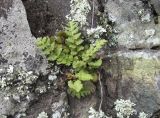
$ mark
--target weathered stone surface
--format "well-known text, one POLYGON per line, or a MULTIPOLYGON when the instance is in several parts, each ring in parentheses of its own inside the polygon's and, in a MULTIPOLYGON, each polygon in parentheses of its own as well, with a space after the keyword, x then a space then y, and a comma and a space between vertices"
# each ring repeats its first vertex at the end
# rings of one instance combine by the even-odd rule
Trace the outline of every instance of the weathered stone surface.
POLYGON ((140 0, 133 0, 129 1, 125 0, 119 1, 121 0, 115 1, 109 0, 106 6, 106 10, 107 10, 110 17, 109 17, 112 22, 115 22, 115 26, 114 28, 118 30, 119 33, 116 38, 117 38, 118 46, 121 47, 134 50, 139 49, 143 49, 148 48, 146 49, 151 49, 155 47, 159 47, 160 45, 159 33, 160 31, 160 26, 155 24, 154 19, 153 21, 153 16, 151 6, 150 8, 149 3, 147 4, 143 4, 145 3, 140 0))
POLYGON ((59 95, 58 91, 56 95, 55 92, 51 90, 51 91, 46 94, 42 95, 39 100, 31 105, 30 109, 27 110, 27 116, 24 118, 35 118, 39 115, 38 114, 44 111, 48 114, 49 117, 50 115, 50 118, 63 118, 61 117, 66 118, 68 118, 68 110, 67 112, 68 105, 67 96, 65 92, 63 92, 60 94, 59 95))
MULTIPOLYGON (((45 72, 45 64, 42 63, 44 62, 42 58, 43 57, 38 56, 35 46, 35 40, 36 40, 32 35, 30 31, 30 30, 26 16, 26 13, 23 5, 21 1, 19 0, 15 0, 12 4, 12 6, 7 14, 7 19, 3 17, 0 17, 0 23, 1 21, 0 28, 0 33, 1 31, 0 37, 1 47, 0 51, 1 55, 4 59, 8 60, 8 63, 12 64, 19 63, 23 65, 28 70, 33 70, 38 72, 42 70, 45 72)), ((3 3, 7 3, 7 0, 6 2, 3 3)))
POLYGON ((124 47, 130 49, 136 50, 137 49, 151 49, 155 47, 159 47, 160 45, 160 37, 159 39, 160 26, 158 25, 152 24, 154 23, 148 24, 142 24, 137 22, 133 24, 131 23, 125 24, 123 24, 127 26, 122 27, 118 27, 121 29, 122 33, 120 33, 117 35, 117 39, 119 46, 120 47, 124 47), (149 35, 147 31, 151 31, 152 30, 156 33, 150 34, 149 35))
POLYGON ((7 94, 5 92, 1 92, 0 97, 0 102, 1 100, 0 107, 0 115, 11 115, 12 113, 12 115, 17 111, 14 111, 18 109, 14 109, 15 106, 17 106, 8 99, 7 98, 5 94, 7 94))
POLYGON ((7 0, 9 1, 3 0, 1 0, 0 3, 0 17, 2 17, 2 16, 6 18, 7 18, 7 13, 12 5, 13 0, 7 0))
MULTIPOLYGON (((30 30, 26 16, 26 13, 23 5, 21 1, 22 0, 13 0, 15 1, 9 0, 3 0, 1 1, 0 2, 0 68, 2 68, 7 65, 19 65, 25 70, 29 71, 31 70, 39 74, 39 72, 46 72, 46 68, 47 64, 45 60, 40 56, 39 55, 35 46, 35 40, 36 40, 32 35, 30 31, 30 30)), ((18 112, 23 112, 27 109, 28 105, 29 102, 25 101, 24 101, 20 103, 14 99, 21 99, 14 96, 11 95, 13 94, 8 94, 11 96, 7 97, 8 93, 3 92, 0 97, 1 98, 0 111, 0 115, 2 114, 9 115, 13 115, 18 112)))
POLYGON ((145 51, 133 52, 134 51, 127 52, 119 51, 111 56, 110 61, 111 62, 108 62, 109 65, 106 64, 106 73, 110 74, 111 76, 112 77, 108 78, 106 83, 108 87, 107 89, 109 94, 112 98, 118 98, 131 99, 135 104, 136 102, 136 107, 137 111, 143 111, 149 113, 153 113, 153 112, 158 110, 160 106, 159 107, 160 99, 160 51, 156 51, 152 52, 145 51), (116 94, 114 94, 117 93, 117 97, 116 94))
POLYGON ((97 96, 93 95, 94 96, 90 96, 87 98, 78 99, 74 98, 70 98, 69 101, 70 106, 71 118, 88 118, 88 114, 89 116, 88 112, 90 108, 90 107, 94 107, 92 108, 96 107, 97 103, 98 105, 98 100, 97 96))
POLYGON ((154 16, 150 3, 146 0, 115 0, 117 1, 108 0, 108 3, 106 4, 106 8, 110 16, 110 19, 115 23, 114 28, 118 31, 116 36, 118 44, 118 51, 108 56, 107 61, 104 66, 105 70, 106 78, 106 83, 107 87, 106 92, 111 100, 113 99, 111 103, 113 104, 114 100, 118 98, 129 99, 135 103, 136 103, 136 108, 138 112, 143 111, 151 114, 159 109, 160 97, 159 81, 160 77, 160 37, 160 25, 155 23, 153 18, 154 16))

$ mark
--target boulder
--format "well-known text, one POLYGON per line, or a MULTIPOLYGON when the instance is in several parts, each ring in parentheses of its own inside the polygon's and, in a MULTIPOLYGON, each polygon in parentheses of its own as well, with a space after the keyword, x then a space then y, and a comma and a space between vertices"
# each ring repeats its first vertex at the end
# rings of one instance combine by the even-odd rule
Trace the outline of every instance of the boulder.
MULTIPOLYGON (((0 70, 5 70, 4 68, 8 66, 9 65, 19 66, 23 68, 24 70, 28 71, 32 71, 36 73, 37 75, 41 72, 46 73, 47 62, 46 61, 38 52, 35 46, 35 42, 36 38, 32 36, 28 23, 25 10, 23 4, 21 0, 1 0, 0 3, 0 70)), ((0 94, 1 92, 0 97, 1 101, 0 106, 0 115, 4 115, 13 116, 15 113, 20 112, 25 112, 30 102, 26 101, 18 102, 20 98, 19 96, 15 96, 15 94, 10 91, 2 91, 1 89, 0 94)), ((6 72, 0 72, 1 85, 3 83, 2 79, 3 73, 7 73, 10 72, 6 70, 6 72)), ((11 67, 11 71, 13 70, 11 67)))
POLYGON ((0 18, 0 23, 1 21, 0 28, 0 40, 1 44, 0 45, 1 49, 0 50, 1 58, 5 59, 8 64, 13 64, 13 65, 18 63, 28 70, 33 70, 38 73, 40 71, 45 73, 46 65, 47 65, 43 58, 38 54, 35 46, 35 42, 36 38, 32 36, 28 22, 26 17, 26 13, 23 5, 21 1, 19 0, 14 0, 12 3, 12 4, 9 2, 7 2, 11 0, 9 0, 2 2, 1 6, 6 5, 12 5, 12 7, 6 8, 6 12, 8 10, 6 13, 0 12, 2 14, 0 18), (5 13, 6 16, 7 17, 3 17, 5 13))

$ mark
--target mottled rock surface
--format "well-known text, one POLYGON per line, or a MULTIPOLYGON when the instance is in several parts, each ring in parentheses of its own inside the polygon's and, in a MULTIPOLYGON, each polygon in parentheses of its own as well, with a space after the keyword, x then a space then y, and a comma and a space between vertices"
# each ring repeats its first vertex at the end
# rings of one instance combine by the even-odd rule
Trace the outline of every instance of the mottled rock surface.
POLYGON ((88 118, 88 114, 89 116, 88 112, 89 108, 93 107, 93 108, 97 106, 98 102, 98 97, 96 95, 90 96, 88 96, 90 97, 82 99, 81 100, 73 98, 68 99, 71 101, 69 101, 70 105, 71 117, 74 118, 88 118))
POLYGON ((160 52, 156 51, 151 52, 145 51, 141 51, 137 52, 129 51, 128 52, 124 51, 120 51, 110 56, 110 61, 106 66, 106 73, 111 74, 110 78, 107 78, 106 85, 107 83, 108 89, 108 93, 111 98, 115 98, 116 97, 126 99, 130 99, 135 103, 136 103, 137 108, 135 108, 139 111, 143 111, 142 110, 148 113, 153 113, 153 112, 158 110, 160 106, 159 107, 160 99, 160 86, 159 82, 160 76, 160 52))
POLYGON ((159 81, 160 77, 160 37, 160 25, 155 22, 154 17, 153 10, 150 3, 146 0, 118 0, 116 1, 108 0, 108 3, 106 4, 106 8, 110 16, 110 20, 115 23, 114 27, 118 32, 116 36, 117 37, 118 47, 116 50, 111 52, 107 59, 108 60, 104 65, 106 76, 106 87, 107 85, 106 93, 108 93, 108 98, 113 100, 122 98, 125 99, 130 99, 136 104, 136 108, 138 112, 143 111, 147 113, 151 114, 159 109, 160 97, 159 81))
MULTIPOLYGON (((9 64, 13 64, 18 63, 28 70, 33 70, 37 72, 37 73, 42 70, 42 72, 45 72, 45 68, 46 64, 42 63, 44 62, 43 58, 36 53, 35 42, 36 39, 33 37, 30 31, 30 30, 26 16, 26 13, 23 5, 21 1, 19 0, 14 0, 13 4, 12 2, 12 7, 10 7, 8 12, 6 13, 5 14, 7 14, 7 18, 3 17, 4 16, 0 17, 0 23, 1 21, 0 28, 0 40, 1 44, 0 45, 1 47, 0 52, 3 59, 7 60, 8 65, 9 64)), ((10 6, 10 2, 5 1, 4 4, 9 4, 10 6)), ((4 14, 4 13, 2 11, 2 14, 4 14)))
MULTIPOLYGON (((27 19, 25 10, 21 0, 13 0, 15 1, 9 0, 1 0, 0 3, 0 68, 2 71, 4 67, 8 65, 18 65, 27 71, 33 71, 37 73, 41 72, 45 73, 46 71, 47 64, 45 60, 40 56, 39 55, 36 50, 37 50, 34 43, 36 39, 31 34, 27 19)), ((24 112, 28 108, 29 102, 25 101, 22 100, 20 104, 19 102, 20 96, 15 96, 14 93, 0 91, 4 94, 1 94, 0 115, 13 115, 18 112, 24 112)), ((0 73, 0 78, 3 73, 8 73, 8 71, 0 73)), ((3 82, 1 77, 1 84, 3 82)))
POLYGON ((59 96, 59 93, 55 94, 55 93, 54 89, 53 92, 51 89, 51 91, 45 94, 40 96, 40 100, 34 103, 29 107, 32 109, 28 109, 26 113, 27 114, 26 118, 34 118, 38 116, 38 114, 39 114, 44 111, 48 114, 49 118, 60 118, 65 117, 63 118, 68 118, 68 114, 67 113, 68 105, 66 93, 62 92, 59 96))
MULTIPOLYGON (((103 15, 103 4, 108 16, 109 20, 117 34, 115 35, 118 45, 115 51, 111 51, 107 57, 106 55, 106 61, 103 66, 104 71, 103 80, 102 79, 103 85, 104 95, 102 108, 104 112, 108 113, 109 115, 114 114, 114 101, 120 98, 129 99, 136 104, 137 111, 143 111, 150 114, 159 110, 160 106, 160 37, 160 25, 155 22, 155 18, 159 15, 159 0, 104 0, 99 0, 96 4, 96 9, 99 8, 103 15)), ((69 12, 69 0, 22 0, 25 6, 25 10, 21 0, 0 0, 0 67, 11 64, 14 65, 19 65, 28 71, 34 71, 38 74, 40 72, 46 73, 46 60, 38 53, 34 43, 36 39, 34 36, 38 37, 48 35, 53 35, 57 29, 62 29, 61 25, 65 24, 65 17, 69 12), (32 37, 31 30, 34 35, 32 37), (26 15, 26 10, 27 12, 27 18, 26 15)), ((0 94, 0 115, 18 116, 17 112, 22 112, 26 111, 27 118, 36 118, 43 110, 51 117, 55 118, 56 117, 60 118, 63 116, 67 118, 67 114, 68 104, 70 104, 70 108, 71 118, 87 118, 88 114, 87 112, 90 107, 98 108, 100 99, 100 91, 99 87, 94 95, 84 99, 80 100, 70 97, 68 102, 64 87, 65 85, 60 78, 60 82, 55 83, 57 76, 54 75, 49 77, 52 85, 61 86, 56 88, 55 86, 47 92, 48 82, 47 77, 41 78, 35 86, 35 91, 36 94, 26 97, 33 100, 26 101, 19 103, 19 97, 15 95, 11 97, 6 96, 7 93, 0 94), (41 91, 43 94, 39 95, 41 91), (57 85, 62 83, 62 85, 57 85)), ((105 16, 106 12, 104 12, 105 16)))

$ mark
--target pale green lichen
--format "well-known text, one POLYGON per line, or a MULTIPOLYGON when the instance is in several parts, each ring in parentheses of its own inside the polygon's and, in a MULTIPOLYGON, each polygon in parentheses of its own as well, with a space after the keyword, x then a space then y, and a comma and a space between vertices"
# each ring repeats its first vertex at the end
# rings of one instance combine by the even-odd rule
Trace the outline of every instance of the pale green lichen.
POLYGON ((125 73, 129 75, 138 79, 146 78, 146 81, 152 81, 152 78, 154 78, 156 72, 158 73, 160 70, 160 61, 156 60, 158 59, 153 59, 137 58, 132 58, 131 62, 132 60, 134 64, 134 65, 133 69, 129 70, 131 69, 124 70, 123 73, 125 73))
POLYGON ((115 101, 114 105, 115 103, 115 109, 117 112, 117 117, 120 118, 128 118, 132 115, 136 113, 136 111, 133 107, 136 105, 129 100, 125 100, 121 99, 116 101, 115 101))
MULTIPOLYGON (((134 113, 136 116, 137 112, 135 108, 134 110, 134 108, 136 104, 135 104, 129 100, 118 99, 120 100, 116 100, 114 103, 115 105, 115 109, 117 113, 117 117, 120 118, 130 118, 134 113)), ((141 118, 147 118, 148 116, 149 115, 143 112, 140 112, 138 117, 141 118)))
POLYGON ((87 16, 89 12, 91 9, 90 5, 88 1, 89 0, 71 0, 70 3, 71 11, 70 9, 70 14, 65 17, 69 20, 71 20, 76 21, 80 23, 81 26, 87 25, 88 24, 87 20, 87 16))
POLYGON ((3 90, 10 91, 14 91, 20 95, 25 95, 29 93, 30 93, 30 90, 29 89, 32 84, 35 83, 38 77, 37 75, 34 75, 32 71, 29 71, 29 72, 25 70, 21 67, 15 67, 12 65, 7 66, 9 67, 5 67, 1 68, 0 77, 0 88, 3 90))
POLYGON ((88 112, 89 114, 88 118, 112 118, 107 116, 106 116, 104 112, 102 110, 98 111, 97 111, 93 108, 91 107, 88 112))
POLYGON ((47 90, 46 86, 39 86, 34 90, 37 92, 41 94, 47 92, 47 90))
MULTIPOLYGON (((135 104, 129 100, 119 99, 120 100, 116 100, 114 103, 115 105, 115 109, 117 114, 117 118, 130 118, 134 113, 136 116, 137 112, 134 108, 134 106, 137 104, 135 104)), ((109 117, 106 115, 105 114, 102 110, 97 111, 93 108, 91 107, 88 112, 89 114, 88 118, 111 118, 113 117, 109 117)), ((148 114, 144 113, 145 112, 140 112, 138 118, 148 118, 148 114)))
POLYGON ((8 117, 4 115, 0 115, 0 118, 6 118, 8 117))
POLYGON ((47 112, 46 114, 44 111, 40 113, 37 118, 48 118, 47 112))
POLYGON ((87 29, 87 32, 88 36, 95 38, 100 38, 101 35, 106 32, 106 28, 105 30, 102 26, 98 26, 95 28, 87 29))
POLYGON ((149 115, 143 112, 140 112, 139 114, 139 118, 147 118, 148 116, 149 115))

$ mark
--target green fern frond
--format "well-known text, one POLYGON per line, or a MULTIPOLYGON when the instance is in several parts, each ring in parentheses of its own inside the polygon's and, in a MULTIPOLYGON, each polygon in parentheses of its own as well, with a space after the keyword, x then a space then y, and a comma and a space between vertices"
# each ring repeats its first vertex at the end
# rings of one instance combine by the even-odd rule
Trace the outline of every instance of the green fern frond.
POLYGON ((94 43, 96 44, 91 44, 88 50, 85 51, 82 55, 83 62, 84 61, 89 62, 89 60, 94 59, 97 52, 105 45, 107 41, 104 39, 100 40, 98 40, 94 43))
POLYGON ((98 60, 90 62, 88 62, 89 67, 92 68, 99 68, 100 67, 102 63, 102 59, 98 59, 98 60))
POLYGON ((86 63, 83 61, 78 60, 74 60, 72 65, 74 69, 79 70, 83 68, 86 68, 86 63))
POLYGON ((73 89, 69 87, 68 89, 68 93, 72 95, 74 97, 76 97, 80 99, 82 97, 88 96, 89 95, 95 92, 96 88, 94 84, 90 81, 87 81, 83 82, 83 88, 78 92, 77 92, 73 89))
POLYGON ((80 45, 84 42, 83 41, 81 38, 81 33, 79 31, 78 23, 76 22, 70 21, 67 25, 66 29, 65 27, 65 32, 68 37, 66 40, 66 45, 70 48, 72 56, 73 55, 77 55, 77 53, 78 53, 85 48, 81 48, 84 46, 80 45))
POLYGON ((75 75, 79 80, 83 81, 87 81, 94 80, 94 76, 87 71, 83 69, 84 70, 81 70, 77 73, 75 75))
POLYGON ((95 74, 95 69, 97 69, 102 64, 102 60, 101 59, 97 59, 96 56, 97 52, 106 44, 106 40, 102 39, 97 39, 97 41, 93 44, 89 45, 88 43, 83 43, 84 41, 85 40, 81 38, 81 32, 80 34, 78 23, 73 21, 70 21, 67 25, 65 29, 65 31, 58 32, 56 37, 48 37, 38 38, 36 42, 36 44, 42 51, 46 56, 49 61, 56 61, 57 64, 61 64, 72 67, 73 71, 74 80, 72 80, 68 81, 68 89, 69 93, 78 98, 80 98, 90 94, 94 92, 95 91, 95 87, 93 83, 91 82, 95 82, 98 77, 96 72, 95 74))
POLYGON ((68 84, 69 88, 78 93, 82 90, 83 86, 82 82, 79 80, 77 80, 74 82, 70 80, 69 82, 68 80, 68 84))
POLYGON ((70 66, 73 60, 73 56, 71 55, 62 53, 57 60, 57 64, 63 64, 69 66, 70 66))

